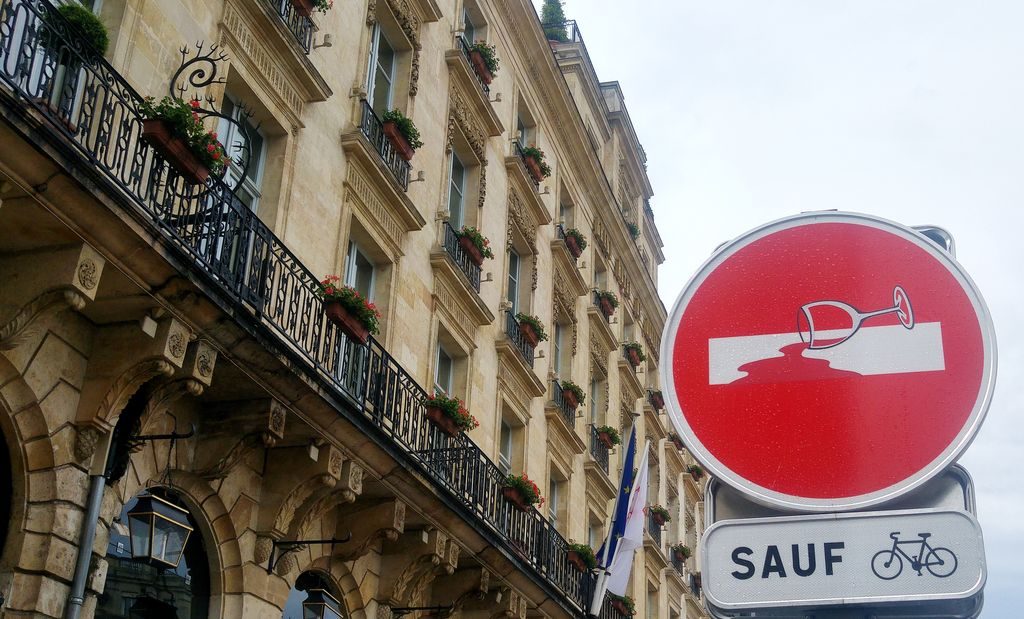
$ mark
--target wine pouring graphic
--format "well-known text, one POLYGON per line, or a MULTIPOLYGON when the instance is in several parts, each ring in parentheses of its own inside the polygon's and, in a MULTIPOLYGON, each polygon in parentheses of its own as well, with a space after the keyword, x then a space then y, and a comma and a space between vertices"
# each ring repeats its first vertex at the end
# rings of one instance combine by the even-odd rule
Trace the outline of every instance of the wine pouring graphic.
POLYGON ((855 335, 864 321, 870 318, 895 312, 902 326, 909 330, 914 328, 914 317, 909 297, 902 287, 895 286, 892 294, 893 306, 875 311, 863 312, 848 304, 840 301, 817 301, 803 305, 798 312, 797 319, 798 332, 802 341, 807 344, 809 349, 816 350, 832 348, 845 342, 855 335), (849 317, 850 325, 844 328, 825 331, 815 327, 815 314, 821 319, 827 313, 835 316, 835 309, 843 312, 849 317))

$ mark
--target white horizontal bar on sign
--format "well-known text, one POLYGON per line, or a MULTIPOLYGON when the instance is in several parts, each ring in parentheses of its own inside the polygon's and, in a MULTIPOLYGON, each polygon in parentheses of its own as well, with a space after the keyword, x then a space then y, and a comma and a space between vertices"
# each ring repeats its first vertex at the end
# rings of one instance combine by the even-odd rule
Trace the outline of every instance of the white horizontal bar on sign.
MULTIPOLYGON (((862 327, 848 340, 831 348, 801 351, 804 357, 829 361, 830 368, 866 375, 874 375, 937 371, 945 370, 941 326, 939 322, 917 324, 911 330, 899 325, 862 327)), ((747 376, 747 372, 738 369, 745 364, 784 356, 780 349, 801 342, 798 332, 708 339, 709 365, 709 385, 728 384, 747 376)), ((845 329, 818 332, 818 337, 823 340, 838 339, 847 334, 845 329)))

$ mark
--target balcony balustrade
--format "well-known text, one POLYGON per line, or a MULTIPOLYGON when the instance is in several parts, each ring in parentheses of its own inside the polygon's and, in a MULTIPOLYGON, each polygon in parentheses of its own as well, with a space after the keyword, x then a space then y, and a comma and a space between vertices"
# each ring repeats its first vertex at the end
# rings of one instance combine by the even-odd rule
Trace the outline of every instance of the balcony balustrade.
POLYGON ((314 25, 310 17, 301 15, 297 12, 291 0, 264 0, 279 17, 303 50, 307 55, 311 52, 314 30, 314 25))
POLYGON ((460 50, 472 69, 472 71, 481 89, 481 91, 489 100, 490 90, 489 86, 477 72, 471 57, 471 44, 465 40, 463 36, 457 36, 457 45, 460 50))
MULTIPOLYGON (((46 0, 2 1, 0 9, 0 114, 16 128, 37 123, 32 139, 52 142, 112 200, 132 210, 159 235, 175 259, 188 266, 189 276, 206 285, 221 303, 228 304, 241 325, 288 357, 293 365, 343 405, 337 410, 408 468, 417 471, 445 494, 450 505, 485 536, 499 544, 567 607, 578 613, 584 609, 593 586, 593 574, 579 574, 567 559, 568 543, 535 508, 521 513, 504 500, 501 491, 506 476, 466 434, 450 438, 425 421, 423 400, 427 393, 373 337, 364 347, 350 343, 326 319, 315 291, 318 280, 292 252, 220 179, 211 177, 203 185, 189 186, 140 136, 142 98, 110 64, 91 53, 46 0), (48 14, 46 47, 40 44, 41 18, 48 14)), ((398 159, 382 135, 377 118, 364 103, 364 131, 388 161, 398 159)), ((508 329, 532 363, 533 349, 524 343, 513 318, 508 329)))
POLYGON ((647 519, 647 529, 648 533, 654 541, 657 547, 661 548, 662 540, 663 525, 659 524, 655 521, 654 514, 648 512, 647 519))
POLYGON ((521 354, 525 362, 532 368, 534 365, 535 348, 525 338, 518 322, 515 317, 515 313, 511 311, 506 311, 506 334, 515 347, 521 354))
POLYGON ((610 317, 604 313, 601 306, 600 297, 596 291, 593 294, 593 304, 598 310, 600 314, 604 319, 606 323, 610 324, 610 317))
POLYGON ((670 562, 674 569, 681 575, 685 573, 685 561, 680 559, 674 555, 676 554, 671 552, 670 562))
POLYGON ((361 100, 362 109, 360 130, 380 156, 383 162, 403 191, 408 189, 411 167, 410 163, 400 157, 397 150, 391 143, 384 133, 383 123, 366 100, 361 100))
POLYGON ((591 425, 590 450, 592 456, 606 474, 609 474, 610 449, 599 439, 599 435, 595 426, 591 425))
POLYGON ((522 146, 517 139, 513 144, 515 155, 519 158, 522 163, 523 168, 529 181, 534 185, 535 189, 539 189, 539 181, 535 178, 533 176, 526 163, 526 157, 523 146, 522 146))
POLYGON ((473 289, 478 293, 480 292, 481 278, 481 267, 471 260, 468 254, 460 243, 460 237, 454 228, 446 221, 444 223, 444 246, 448 254, 468 279, 473 289))
POLYGON ((552 400, 558 407, 568 427, 575 429, 576 407, 570 407, 563 396, 563 390, 561 385, 558 380, 552 380, 552 400))

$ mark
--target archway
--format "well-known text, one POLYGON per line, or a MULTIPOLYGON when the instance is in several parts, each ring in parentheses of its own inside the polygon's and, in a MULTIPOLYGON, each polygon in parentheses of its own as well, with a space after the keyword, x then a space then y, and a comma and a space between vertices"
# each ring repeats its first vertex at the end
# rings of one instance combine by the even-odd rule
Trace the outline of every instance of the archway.
MULTIPOLYGON (((95 619, 133 619, 142 617, 156 619, 208 619, 211 594, 210 562, 202 532, 193 515, 188 513, 188 524, 193 528, 177 567, 164 569, 133 558, 128 526, 128 512, 139 502, 138 496, 127 502, 111 527, 106 557, 108 562, 107 576, 103 594, 98 598, 95 619)), ((152 488, 147 491, 188 511, 186 504, 174 491, 163 488, 152 488)))
POLYGON ((328 619, 349 618, 343 599, 335 585, 327 575, 316 571, 306 571, 299 575, 290 592, 283 611, 282 619, 312 619, 323 618, 328 619))

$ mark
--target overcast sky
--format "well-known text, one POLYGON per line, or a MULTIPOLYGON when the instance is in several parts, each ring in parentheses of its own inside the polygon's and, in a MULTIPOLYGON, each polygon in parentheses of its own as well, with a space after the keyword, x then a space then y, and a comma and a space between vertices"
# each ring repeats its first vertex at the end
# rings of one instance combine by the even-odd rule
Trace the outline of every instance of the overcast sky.
POLYGON ((668 257, 660 272, 660 292, 669 309, 686 281, 718 244, 770 220, 808 210, 833 208, 874 214, 909 225, 938 224, 953 232, 959 260, 984 294, 995 323, 999 351, 997 391, 984 426, 962 462, 975 478, 979 516, 984 530, 989 572, 984 619, 1020 617, 1024 564, 1024 426, 1019 417, 1024 404, 1024 207, 1024 3, 1019 0, 860 0, 844 2, 820 0, 615 0, 566 0, 566 17, 577 20, 600 79, 620 81, 636 129, 647 153, 655 195, 652 204, 668 257))

